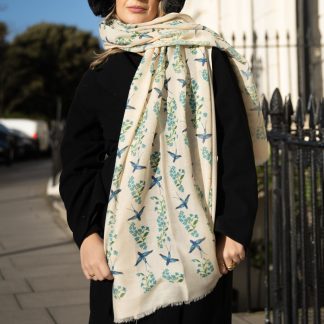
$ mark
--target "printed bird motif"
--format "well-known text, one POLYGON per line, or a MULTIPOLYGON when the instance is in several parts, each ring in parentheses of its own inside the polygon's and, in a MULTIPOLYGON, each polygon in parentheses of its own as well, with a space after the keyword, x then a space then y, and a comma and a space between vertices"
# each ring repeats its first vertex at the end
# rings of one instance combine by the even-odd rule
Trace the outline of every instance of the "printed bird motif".
POLYGON ((129 105, 129 102, 131 97, 128 97, 127 100, 126 104, 126 108, 124 109, 136 109, 136 107, 129 105))
POLYGON ((169 265, 169 263, 179 261, 179 259, 175 258, 171 258, 171 254, 169 250, 168 252, 168 256, 166 256, 160 253, 159 254, 165 261, 166 259, 166 265, 169 265))
POLYGON ((207 59, 205 55, 203 53, 203 58, 197 58, 193 60, 196 61, 203 63, 202 64, 203 67, 207 61, 207 59))
POLYGON ((152 179, 153 179, 152 183, 149 188, 150 189, 155 185, 157 184, 161 189, 161 185, 160 182, 162 178, 162 176, 154 177, 152 174, 152 179))
POLYGON ((120 272, 116 270, 114 270, 114 265, 113 265, 111 270, 110 270, 113 275, 116 275, 123 274, 123 272, 120 272))
POLYGON ((153 36, 151 36, 147 33, 149 32, 143 32, 145 33, 140 33, 139 35, 139 39, 146 38, 153 38, 153 36))
POLYGON ((155 89, 158 94, 158 98, 160 98, 162 95, 162 91, 158 88, 154 87, 154 91, 155 89))
POLYGON ((136 109, 136 107, 132 106, 127 104, 125 109, 136 109))
POLYGON ((190 253, 195 249, 197 248, 198 249, 202 252, 202 250, 200 246, 200 243, 205 240, 205 237, 200 239, 194 240, 190 240, 190 241, 192 244, 190 248, 189 253, 190 253))
POLYGON ((185 199, 184 201, 180 196, 179 199, 180 199, 182 203, 178 206, 175 208, 178 209, 184 207, 188 209, 188 205, 187 205, 190 194, 189 193, 185 199))
MULTIPOLYGON (((132 206, 132 209, 135 213, 136 214, 128 219, 128 220, 132 220, 137 219, 140 221, 141 221, 141 216, 145 207, 144 205, 139 212, 132 206)), ((131 210, 130 208, 129 210, 131 210)))
POLYGON ((128 145, 124 147, 125 148, 119 149, 117 147, 117 155, 120 159, 121 157, 121 155, 125 150, 128 146, 128 145))
POLYGON ((202 125, 204 129, 204 133, 200 134, 196 134, 196 135, 198 138, 203 140, 203 143, 205 143, 205 140, 210 138, 212 135, 211 133, 207 134, 206 129, 203 125, 202 125))
POLYGON ((181 82, 182 88, 186 86, 187 85, 187 81, 183 79, 177 79, 178 82, 179 80, 180 84, 181 82))
POLYGON ((138 157, 137 163, 136 163, 132 161, 130 161, 130 162, 133 167, 133 172, 132 170, 133 174, 136 170, 140 170, 146 168, 146 166, 139 165, 139 159, 138 157))
POLYGON ((148 251, 141 253, 143 252, 137 252, 139 256, 136 262, 135 266, 137 266, 140 262, 144 260, 145 264, 148 264, 147 260, 146 259, 146 258, 149 254, 153 252, 153 250, 149 251, 148 251))
MULTIPOLYGON (((179 155, 170 151, 166 151, 172 156, 173 160, 174 163, 179 157, 180 159, 181 155, 179 155)), ((176 151, 177 153, 177 150, 176 151)))
POLYGON ((117 200, 117 196, 116 198, 117 194, 122 190, 120 189, 118 189, 114 191, 111 189, 111 193, 109 197, 109 203, 111 199, 115 198, 115 200, 117 200))
POLYGON ((164 87, 167 91, 168 89, 168 84, 171 79, 171 77, 169 78, 164 80, 164 87))

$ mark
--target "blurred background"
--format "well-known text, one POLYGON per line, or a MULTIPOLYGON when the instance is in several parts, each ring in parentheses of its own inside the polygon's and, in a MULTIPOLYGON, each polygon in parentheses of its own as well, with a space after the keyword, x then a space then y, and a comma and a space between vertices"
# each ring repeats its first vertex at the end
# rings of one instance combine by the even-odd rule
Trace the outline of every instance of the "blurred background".
MULTIPOLYGON (((233 296, 233 323, 324 323, 324 197, 323 193, 324 161, 324 102, 323 98, 324 52, 324 0, 288 0, 282 1, 250 0, 187 0, 182 12, 189 14, 199 23, 205 25, 219 33, 243 55, 250 63, 260 96, 260 103, 267 127, 272 156, 264 165, 257 167, 259 186, 259 206, 251 249, 245 261, 235 270, 233 296)), ((98 29, 100 19, 92 14, 86 1, 68 0, 0 0, 0 323, 87 323, 89 309, 88 304, 89 283, 85 278, 80 267, 79 253, 66 223, 66 213, 58 191, 60 168, 59 149, 66 117, 77 85, 93 58, 93 53, 101 50, 98 29)))

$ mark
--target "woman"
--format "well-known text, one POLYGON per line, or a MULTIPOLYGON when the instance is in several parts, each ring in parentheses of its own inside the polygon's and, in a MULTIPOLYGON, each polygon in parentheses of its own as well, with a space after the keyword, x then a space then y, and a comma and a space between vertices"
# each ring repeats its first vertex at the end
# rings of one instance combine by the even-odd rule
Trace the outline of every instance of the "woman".
MULTIPOLYGON (((125 273, 116 271, 111 264, 109 245, 103 238, 110 242, 111 236, 110 230, 113 225, 107 217, 107 208, 109 201, 114 201, 112 192, 117 166, 116 158, 120 159, 122 145, 118 145, 124 135, 122 125, 127 110, 122 107, 132 108, 128 101, 136 74, 146 61, 142 59, 146 51, 117 50, 115 46, 100 55, 83 77, 78 87, 68 115, 65 131, 61 147, 62 171, 60 179, 60 193, 67 211, 67 219, 75 241, 80 250, 81 267, 86 278, 90 279, 90 316, 89 323, 114 323, 114 307, 125 292, 116 297, 116 292, 113 288, 113 283, 125 273)), ((237 79, 226 52, 214 46, 211 53, 213 71, 213 86, 217 132, 217 150, 218 154, 217 175, 217 200, 214 230, 216 237, 216 251, 217 267, 221 275, 217 277, 217 285, 202 297, 192 298, 190 303, 164 303, 137 313, 132 316, 119 317, 118 322, 157 323, 223 323, 231 323, 231 297, 233 269, 243 260, 251 239, 257 207, 257 179, 255 165, 255 157, 244 103, 237 79)), ((138 24, 149 22, 170 12, 179 12, 184 4, 153 0, 116 0, 116 7, 113 1, 103 0, 88 0, 93 12, 106 18, 113 17, 124 24, 138 24), (129 8, 136 5, 145 8, 142 10, 129 8)), ((130 241, 124 238, 120 245, 125 247, 121 252, 132 250, 130 241)), ((113 35, 105 32, 106 24, 101 31, 107 42, 113 35)), ((128 200, 121 200, 122 213, 126 214, 126 207, 128 200)), ((160 253, 167 262, 180 260, 160 253)), ((126 312, 134 306, 130 303, 120 311, 126 312)), ((156 263, 150 263, 144 258, 146 270, 149 265, 154 267, 156 263)), ((133 172, 139 164, 133 164, 133 172)), ((131 172, 124 177, 131 178, 131 172)), ((137 307, 144 307, 142 301, 137 307)), ((122 45, 129 44, 123 39, 122 45)), ((152 302, 146 298, 146 303, 152 302)), ((146 98, 145 92, 141 96, 146 98)))

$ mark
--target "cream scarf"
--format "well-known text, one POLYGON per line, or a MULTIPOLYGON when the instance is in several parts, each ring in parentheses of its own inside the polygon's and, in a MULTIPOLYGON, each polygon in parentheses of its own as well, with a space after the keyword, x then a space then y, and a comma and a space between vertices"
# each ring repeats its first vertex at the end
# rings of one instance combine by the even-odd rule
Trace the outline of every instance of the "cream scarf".
POLYGON ((197 23, 188 14, 170 13, 148 22, 136 24, 125 24, 116 19, 104 20, 100 23, 100 33, 105 49, 118 47, 126 51, 144 53, 130 87, 119 139, 115 165, 105 224, 104 245, 107 261, 114 277, 113 286, 113 303, 114 319, 116 323, 128 322, 151 314, 158 308, 196 301, 212 291, 221 276, 216 259, 214 227, 216 206, 217 160, 215 109, 211 69, 206 48, 216 46, 227 52, 235 69, 245 103, 253 145, 256 165, 262 164, 269 157, 269 146, 256 90, 248 63, 240 54, 215 32, 197 23))

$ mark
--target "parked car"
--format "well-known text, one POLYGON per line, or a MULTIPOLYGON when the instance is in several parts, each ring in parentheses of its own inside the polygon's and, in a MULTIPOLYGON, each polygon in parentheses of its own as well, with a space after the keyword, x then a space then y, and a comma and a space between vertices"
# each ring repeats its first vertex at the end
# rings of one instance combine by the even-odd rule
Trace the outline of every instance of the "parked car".
POLYGON ((43 120, 37 120, 17 118, 2 118, 0 121, 3 124, 8 128, 20 131, 24 134, 30 139, 31 139, 35 146, 38 153, 49 153, 50 149, 50 137, 49 128, 47 122, 43 120))
POLYGON ((9 129, 11 133, 14 137, 15 139, 15 157, 23 158, 33 156, 36 152, 37 154, 37 146, 34 140, 32 139, 27 135, 21 131, 16 129, 9 129))
POLYGON ((14 160, 15 152, 15 147, 14 138, 13 134, 11 134, 10 130, 2 124, 0 122, 0 160, 4 161, 6 165, 11 165, 14 160))

